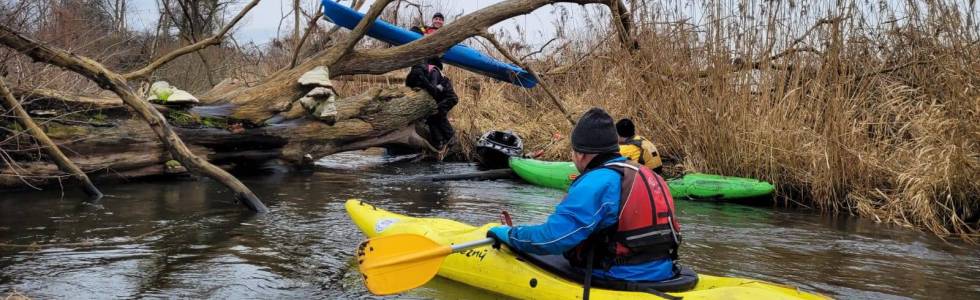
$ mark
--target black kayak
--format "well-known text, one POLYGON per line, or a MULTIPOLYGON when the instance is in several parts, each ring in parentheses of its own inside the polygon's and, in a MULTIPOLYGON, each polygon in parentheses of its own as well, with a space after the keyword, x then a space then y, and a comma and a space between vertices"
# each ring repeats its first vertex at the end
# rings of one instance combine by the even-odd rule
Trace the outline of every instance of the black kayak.
POLYGON ((517 134, 510 131, 499 131, 493 130, 485 133, 479 138, 476 144, 476 160, 482 168, 489 169, 504 169, 509 167, 509 159, 512 157, 520 157, 523 153, 523 141, 517 134))

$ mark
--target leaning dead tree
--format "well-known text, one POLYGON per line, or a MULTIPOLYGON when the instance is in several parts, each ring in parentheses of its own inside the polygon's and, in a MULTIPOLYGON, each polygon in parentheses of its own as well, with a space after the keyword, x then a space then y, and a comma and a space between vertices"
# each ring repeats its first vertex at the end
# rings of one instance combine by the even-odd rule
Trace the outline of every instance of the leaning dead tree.
MULTIPOLYGON (((179 57, 220 43, 227 32, 258 0, 252 2, 215 36, 163 55, 145 67, 126 72, 114 71, 91 59, 40 43, 0 24, 0 43, 38 62, 57 66, 85 76, 116 97, 87 97, 59 91, 41 90, 14 90, 21 98, 31 99, 32 106, 49 108, 98 110, 109 117, 108 126, 73 125, 85 128, 71 138, 54 140, 82 170, 95 178, 129 178, 163 174, 184 169, 213 179, 228 187, 248 208, 261 212, 267 209, 253 192, 222 168, 263 163, 276 160, 295 165, 307 164, 316 158, 339 152, 391 145, 403 145, 422 149, 431 148, 421 133, 422 120, 435 111, 436 103, 427 93, 400 87, 372 88, 359 94, 338 98, 329 83, 309 84, 304 76, 313 73, 334 76, 365 74, 381 74, 413 65, 444 51, 468 38, 481 35, 491 26, 513 17, 529 13, 543 6, 557 3, 598 4, 609 6, 609 0, 567 1, 523 0, 503 1, 459 18, 433 34, 411 43, 384 49, 354 49, 373 21, 391 1, 375 1, 364 18, 344 40, 306 59, 294 67, 281 70, 251 87, 220 84, 202 95, 199 106, 178 108, 153 105, 138 96, 131 86, 135 81, 147 78, 158 68, 179 57)), ((0 188, 49 183, 50 175, 58 172, 57 166, 47 161, 26 161, 16 167, 0 166, 0 188)))

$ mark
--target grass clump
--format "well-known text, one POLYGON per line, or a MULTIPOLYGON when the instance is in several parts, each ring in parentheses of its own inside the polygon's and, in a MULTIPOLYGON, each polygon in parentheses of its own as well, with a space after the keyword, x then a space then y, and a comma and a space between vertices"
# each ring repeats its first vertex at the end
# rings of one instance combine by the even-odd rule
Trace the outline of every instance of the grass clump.
POLYGON ((82 136, 88 133, 89 129, 84 126, 80 126, 66 125, 54 122, 50 122, 44 125, 45 132, 50 138, 55 139, 67 139, 75 137, 82 136))

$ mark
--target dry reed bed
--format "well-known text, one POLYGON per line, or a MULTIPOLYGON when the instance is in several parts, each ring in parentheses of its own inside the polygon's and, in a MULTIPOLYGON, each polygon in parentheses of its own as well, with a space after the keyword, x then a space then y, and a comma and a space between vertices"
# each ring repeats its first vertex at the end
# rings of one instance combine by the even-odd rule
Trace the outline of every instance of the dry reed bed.
MULTIPOLYGON (((854 214, 884 222, 926 229, 942 237, 955 236, 974 242, 980 235, 980 92, 980 45, 974 40, 980 32, 975 26, 956 27, 955 20, 933 20, 931 16, 921 23, 911 22, 872 32, 854 23, 860 16, 843 14, 848 18, 815 26, 803 44, 819 45, 816 50, 799 51, 771 61, 762 60, 756 68, 744 68, 732 63, 734 57, 767 57, 753 53, 764 47, 761 42, 724 41, 721 47, 698 34, 727 33, 720 27, 698 28, 681 23, 670 26, 636 28, 641 49, 632 55, 613 42, 587 41, 599 48, 566 49, 538 61, 539 69, 558 73, 544 76, 572 111, 580 113, 595 105, 607 109, 616 117, 630 117, 637 121, 640 133, 653 139, 667 156, 677 160, 687 170, 757 178, 774 182, 784 204, 810 207, 824 212, 854 214)), ((450 70, 462 100, 451 115, 467 149, 481 132, 492 129, 511 129, 523 136, 530 153, 541 148, 546 159, 568 159, 570 126, 544 94, 481 79, 459 70, 450 70)), ((802 35, 817 20, 786 31, 802 35)), ((610 35, 598 28, 594 38, 610 35)))

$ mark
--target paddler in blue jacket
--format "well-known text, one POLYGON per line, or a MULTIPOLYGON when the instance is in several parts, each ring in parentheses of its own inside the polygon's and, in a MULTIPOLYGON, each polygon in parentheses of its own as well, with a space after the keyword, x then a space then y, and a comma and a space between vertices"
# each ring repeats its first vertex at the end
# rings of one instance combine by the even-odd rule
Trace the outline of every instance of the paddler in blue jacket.
POLYGON ((570 187, 568 194, 543 224, 530 226, 495 226, 487 234, 516 251, 542 255, 563 254, 574 267, 586 266, 589 248, 593 249, 594 261, 593 276, 606 280, 645 282, 666 280, 674 277, 674 264, 680 239, 679 226, 673 218, 673 201, 662 178, 634 163, 630 163, 619 154, 618 135, 612 119, 603 109, 593 108, 581 117, 571 135, 574 163, 582 174, 570 187), (631 188, 626 190, 627 198, 622 198, 624 181, 631 188))

